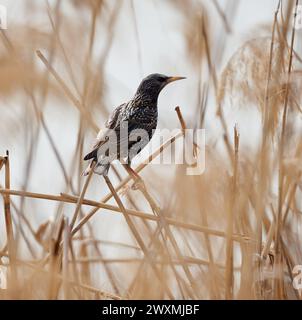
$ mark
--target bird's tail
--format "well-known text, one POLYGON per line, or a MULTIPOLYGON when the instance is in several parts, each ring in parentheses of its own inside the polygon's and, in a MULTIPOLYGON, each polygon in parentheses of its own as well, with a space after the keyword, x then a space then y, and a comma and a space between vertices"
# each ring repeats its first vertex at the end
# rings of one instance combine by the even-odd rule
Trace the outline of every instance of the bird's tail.
POLYGON ((94 150, 87 154, 84 158, 85 161, 92 159, 97 158, 97 149, 94 149, 94 150))

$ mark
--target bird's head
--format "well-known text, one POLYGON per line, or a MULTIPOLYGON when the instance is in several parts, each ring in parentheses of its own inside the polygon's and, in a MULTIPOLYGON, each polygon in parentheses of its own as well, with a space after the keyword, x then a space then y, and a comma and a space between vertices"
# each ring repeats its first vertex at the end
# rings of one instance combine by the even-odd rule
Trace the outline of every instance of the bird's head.
POLYGON ((152 74, 143 79, 138 88, 137 93, 137 94, 141 95, 146 96, 146 95, 154 97, 157 100, 159 94, 164 87, 168 84, 175 81, 185 79, 185 77, 171 77, 161 74, 152 74))

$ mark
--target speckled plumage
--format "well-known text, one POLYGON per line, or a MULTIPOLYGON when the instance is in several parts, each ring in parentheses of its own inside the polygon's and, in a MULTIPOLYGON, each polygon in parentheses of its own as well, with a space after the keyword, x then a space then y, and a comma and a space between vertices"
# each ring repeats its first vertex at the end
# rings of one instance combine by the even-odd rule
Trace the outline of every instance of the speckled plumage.
MULTIPOLYGON (((110 164, 102 162, 102 155, 100 155, 99 148, 103 145, 110 130, 114 130, 116 134, 118 143, 117 142, 118 152, 113 157, 119 160, 120 156, 119 149, 123 142, 120 138, 120 130, 126 121, 128 126, 128 137, 134 129, 144 129, 148 134, 148 140, 141 142, 141 149, 149 142, 152 137, 157 126, 158 116, 158 109, 157 107, 158 97, 162 89, 169 83, 173 81, 183 79, 182 77, 169 77, 159 74, 152 74, 142 80, 134 96, 130 101, 119 106, 113 111, 105 125, 106 130, 101 130, 92 151, 85 156, 84 160, 89 160, 91 161, 90 165, 84 174, 88 174, 92 163, 96 161, 96 165, 94 171, 99 174, 107 174, 110 164)), ((128 146, 129 150, 136 142, 129 142, 128 146)), ((131 156, 127 159, 131 162, 131 156)))

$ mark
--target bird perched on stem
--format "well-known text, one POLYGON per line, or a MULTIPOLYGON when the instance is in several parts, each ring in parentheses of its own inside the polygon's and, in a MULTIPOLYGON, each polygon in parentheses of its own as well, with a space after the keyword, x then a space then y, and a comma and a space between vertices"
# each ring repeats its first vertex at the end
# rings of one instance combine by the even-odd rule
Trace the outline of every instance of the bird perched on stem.
POLYGON ((132 158, 139 153, 148 143, 152 137, 157 126, 158 116, 158 98, 160 93, 165 86, 170 83, 178 80, 185 79, 184 77, 170 77, 160 74, 151 74, 142 80, 134 96, 130 101, 119 106, 113 111, 105 125, 106 129, 100 131, 92 151, 85 156, 83 160, 90 160, 90 164, 83 174, 87 176, 92 169, 94 173, 102 175, 107 175, 111 162, 116 159, 122 162, 128 171, 137 176, 136 172, 130 168, 132 158), (133 139, 133 134, 138 139, 133 139), (126 163, 120 160, 126 159, 126 163))

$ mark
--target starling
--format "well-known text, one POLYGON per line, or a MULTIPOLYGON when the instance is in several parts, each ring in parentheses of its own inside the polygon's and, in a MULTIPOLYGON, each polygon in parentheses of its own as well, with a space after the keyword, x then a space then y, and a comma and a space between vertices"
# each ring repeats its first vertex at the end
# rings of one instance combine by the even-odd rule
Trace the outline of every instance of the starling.
POLYGON ((130 101, 119 106, 113 111, 105 125, 106 129, 100 131, 92 151, 85 156, 84 160, 90 160, 90 164, 83 174, 87 176, 93 167, 94 174, 107 175, 111 162, 116 159, 120 160, 125 154, 121 151, 123 146, 126 146, 126 156, 127 161, 126 167, 133 172, 130 166, 132 158, 142 150, 148 143, 152 137, 157 126, 158 116, 158 110, 157 106, 159 94, 166 85, 174 81, 184 79, 184 77, 170 77, 160 74, 151 74, 142 80, 134 96, 130 101), (109 132, 113 132, 116 136, 116 145, 115 152, 110 153, 109 148, 105 145, 108 141, 109 132), (137 141, 130 141, 129 137, 133 131, 139 130, 143 129, 146 134, 137 141), (130 150, 134 148, 137 143, 139 147, 132 155, 130 150), (127 130, 125 135, 120 134, 124 128, 127 130))

